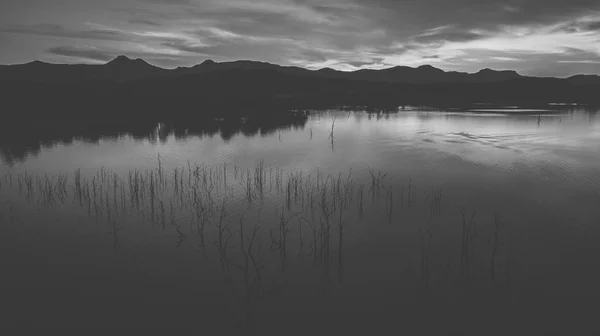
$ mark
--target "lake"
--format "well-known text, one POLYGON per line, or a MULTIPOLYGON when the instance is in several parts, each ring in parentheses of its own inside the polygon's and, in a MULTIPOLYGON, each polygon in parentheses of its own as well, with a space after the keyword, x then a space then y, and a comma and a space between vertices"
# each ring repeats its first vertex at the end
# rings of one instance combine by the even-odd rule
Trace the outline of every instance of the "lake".
POLYGON ((523 110, 514 107, 443 111, 409 107, 396 113, 371 113, 355 110, 316 111, 288 122, 221 124, 169 124, 61 132, 38 130, 21 137, 4 137, 0 144, 0 212, 2 328, 25 330, 30 328, 146 330, 175 329, 212 335, 304 335, 408 333, 414 335, 599 334, 594 308, 600 296, 600 113, 595 109, 554 106, 547 109, 523 110))

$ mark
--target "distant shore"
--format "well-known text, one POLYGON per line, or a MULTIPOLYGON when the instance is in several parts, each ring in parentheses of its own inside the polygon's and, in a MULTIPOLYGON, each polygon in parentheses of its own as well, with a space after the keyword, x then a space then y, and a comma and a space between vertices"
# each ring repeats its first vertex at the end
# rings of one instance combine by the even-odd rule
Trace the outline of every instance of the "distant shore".
POLYGON ((403 67, 361 72, 317 71, 257 62, 243 61, 223 63, 205 62, 195 67, 176 70, 167 70, 154 67, 141 60, 132 60, 122 56, 104 65, 92 66, 79 66, 55 65, 37 62, 11 67, 0 67, 0 90, 3 115, 6 119, 30 122, 34 120, 125 120, 135 122, 156 122, 168 120, 210 120, 216 118, 232 120, 243 118, 270 118, 285 117, 290 110, 325 109, 337 106, 367 106, 377 109, 395 109, 401 106, 429 106, 442 109, 471 107, 481 103, 499 106, 511 105, 526 108, 538 108, 555 102, 595 106, 600 106, 600 76, 575 76, 568 78, 539 78, 522 76, 513 71, 497 71, 486 69, 474 74, 445 72, 439 69, 424 66, 417 68, 403 67))

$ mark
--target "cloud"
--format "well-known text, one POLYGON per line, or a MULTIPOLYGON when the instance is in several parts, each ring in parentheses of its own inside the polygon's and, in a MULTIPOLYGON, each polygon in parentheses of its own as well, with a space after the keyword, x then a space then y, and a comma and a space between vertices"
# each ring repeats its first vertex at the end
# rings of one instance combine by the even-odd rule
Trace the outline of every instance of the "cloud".
POLYGON ((560 60, 562 61, 558 61, 558 63, 567 63, 584 64, 600 64, 600 60, 560 60))
POLYGON ((177 40, 169 41, 161 43, 164 47, 184 52, 199 54, 209 56, 211 55, 206 45, 201 44, 197 44, 187 43, 185 41, 177 40))
POLYGON ((564 53, 567 48, 574 49, 578 49, 595 52, 600 52, 600 34, 596 34, 588 32, 577 32, 555 31, 552 26, 531 27, 525 26, 505 26, 501 31, 488 33, 489 36, 483 39, 468 41, 447 43, 441 48, 448 50, 459 50, 480 49, 503 52, 510 51, 524 53, 553 53, 560 54, 564 53))
POLYGON ((148 19, 138 18, 134 18, 129 21, 130 23, 138 25, 143 25, 157 27, 162 26, 162 24, 158 22, 148 19))
POLYGON ((513 57, 499 56, 492 56, 491 59, 499 61, 512 62, 516 62, 521 61, 521 59, 513 57))
POLYGON ((95 61, 108 61, 114 58, 114 54, 111 54, 94 47, 79 47, 59 46, 48 49, 47 52, 54 55, 63 56, 95 61))
POLYGON ((522 59, 519 55, 501 55, 507 52, 521 54, 563 54, 567 48, 579 48, 595 53, 593 45, 598 43, 597 36, 588 32, 595 22, 588 18, 595 14, 588 9, 599 6, 593 1, 579 1, 569 4, 554 2, 546 9, 548 2, 505 1, 437 0, 427 2, 338 0, 316 2, 308 0, 280 1, 259 0, 252 2, 227 0, 223 2, 199 1, 197 6, 190 4, 181 17, 201 25, 194 33, 212 46, 188 42, 182 43, 166 42, 169 46, 185 51, 233 58, 238 52, 243 59, 251 56, 270 61, 285 59, 294 63, 314 67, 326 65, 339 68, 366 67, 375 64, 400 65, 419 65, 431 63, 448 68, 459 67, 463 58, 476 59, 475 55, 485 50, 498 53, 492 61, 515 63, 522 59), (580 20, 585 27, 576 31, 556 30, 559 24, 580 20), (264 45, 264 56, 252 46, 248 43, 255 43, 264 45))
MULTIPOLYGON (((71 8, 64 6, 64 17, 47 18, 48 24, 22 24, 0 27, 0 33, 20 34, 33 45, 34 37, 57 40, 60 45, 79 45, 69 39, 83 39, 86 44, 105 50, 126 53, 136 52, 157 60, 162 65, 182 65, 201 61, 208 57, 218 60, 250 59, 315 68, 326 66, 342 69, 377 68, 398 65, 418 66, 429 63, 446 70, 477 71, 481 67, 504 66, 508 64, 526 74, 528 69, 540 73, 561 62, 563 72, 571 65, 572 71, 581 71, 581 65, 598 58, 600 51, 600 2, 593 0, 433 0, 426 1, 404 0, 136 0, 95 2, 91 0, 79 0, 92 5, 89 14, 77 16, 70 12, 71 8), (111 15, 99 15, 99 8, 110 10, 111 15), (95 24, 85 21, 93 18, 95 24)), ((38 6, 26 11, 29 15, 39 11, 38 6)))
POLYGON ((415 42, 424 43, 438 42, 451 41, 461 42, 474 40, 481 39, 487 37, 484 34, 472 31, 465 31, 455 30, 453 31, 443 30, 438 32, 432 33, 428 33, 417 35, 414 39, 415 42))
POLYGON ((358 0, 359 4, 383 9, 388 16, 396 16, 399 22, 408 22, 411 26, 418 27, 428 26, 432 27, 455 24, 465 28, 490 28, 500 25, 525 25, 548 24, 591 13, 600 9, 600 4, 595 0, 500 0, 441 0, 415 1, 379 0, 358 0))
POLYGON ((320 24, 335 25, 339 23, 338 17, 330 12, 319 10, 312 6, 306 5, 307 2, 299 1, 262 0, 251 1, 245 1, 225 0, 226 7, 217 5, 213 7, 213 13, 224 13, 231 14, 233 13, 250 15, 255 14, 260 14, 275 15, 283 18, 287 20, 292 20, 314 24, 320 24))
POLYGON ((600 31, 600 21, 594 21, 596 22, 591 22, 587 24, 587 29, 589 30, 596 31, 600 31))
POLYGON ((88 39, 96 40, 119 41, 127 40, 122 31, 111 29, 101 26, 92 26, 88 29, 69 29, 60 24, 44 23, 31 25, 17 24, 14 25, 0 26, 0 32, 21 34, 28 35, 34 35, 88 39))
POLYGON ((137 0, 137 1, 145 3, 149 3, 166 4, 172 5, 177 4, 189 4, 193 2, 193 0, 137 0))

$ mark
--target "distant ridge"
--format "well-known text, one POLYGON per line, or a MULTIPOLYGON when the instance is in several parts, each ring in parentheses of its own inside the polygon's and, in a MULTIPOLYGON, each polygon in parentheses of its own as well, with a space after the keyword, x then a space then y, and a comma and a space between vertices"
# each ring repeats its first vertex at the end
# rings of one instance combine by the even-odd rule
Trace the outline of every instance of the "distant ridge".
POLYGON ((585 85, 595 84, 599 84, 600 82, 600 76, 596 75, 576 75, 568 78, 567 80, 571 82, 571 83, 585 85))
POLYGON ((234 118, 243 117, 271 118, 281 111, 329 108, 339 106, 353 106, 392 109, 407 105, 438 107, 443 108, 472 106, 479 103, 535 107, 546 106, 550 103, 563 103, 579 105, 600 106, 600 76, 579 75, 568 78, 543 78, 521 76, 517 71, 484 69, 474 73, 447 71, 428 65, 417 67, 398 66, 377 70, 369 69, 347 72, 327 68, 316 70, 245 60, 226 62, 205 61, 195 66, 164 70, 141 59, 120 56, 104 64, 92 65, 69 65, 38 62, 0 67, 0 96, 6 116, 27 123, 33 120, 101 120, 160 121, 166 119, 187 119, 234 118))
POLYGON ((198 75, 218 71, 243 70, 269 70, 291 75, 307 76, 392 83, 446 83, 451 82, 466 83, 498 82, 523 77, 515 71, 499 71, 488 69, 484 69, 476 73, 456 72, 448 72, 430 65, 424 65, 416 68, 405 66, 398 66, 377 70, 364 69, 349 72, 326 68, 315 70, 292 66, 282 66, 270 63, 247 60, 242 60, 226 62, 218 62, 208 59, 201 63, 190 67, 180 67, 171 70, 158 67, 150 64, 141 58, 134 59, 121 55, 103 65, 73 64, 54 64, 37 61, 24 64, 0 66, 0 80, 34 81, 48 83, 80 82, 92 80, 123 81, 135 80, 154 77, 172 77, 198 75))
MULTIPOLYGON (((418 67, 398 66, 377 70, 369 69, 363 69, 352 71, 340 71, 328 67, 314 70, 293 66, 284 66, 260 61, 242 60, 223 62, 218 62, 208 59, 199 64, 188 67, 178 67, 174 69, 165 69, 152 65, 140 58, 133 59, 121 54, 104 64, 63 64, 49 63, 38 60, 26 63, 13 65, 0 65, 0 80, 20 80, 46 82, 67 82, 93 80, 125 81, 153 77, 173 77, 200 74, 209 72, 238 69, 243 70, 273 70, 288 74, 314 76, 324 78, 338 78, 381 82, 404 83, 446 83, 450 82, 471 83, 498 82, 526 77, 513 70, 496 70, 485 68, 473 73, 450 71, 445 71, 430 65, 422 65, 418 67), (114 69, 108 71, 102 69, 114 69)), ((600 76, 579 74, 566 78, 554 78, 570 80, 575 83, 582 84, 600 83, 600 76)), ((554 77, 543 77, 549 79, 554 77)))
POLYGON ((57 64, 35 61, 29 63, 23 64, 4 66, 0 67, 0 80, 5 81, 9 80, 18 81, 50 83, 67 83, 93 81, 125 81, 142 79, 154 77, 160 77, 166 75, 171 71, 151 65, 142 59, 132 59, 125 56, 119 56, 103 65, 77 64, 57 64))
MULTIPOLYGON (((523 76, 513 70, 494 70, 486 68, 474 73, 450 71, 445 71, 430 65, 423 65, 416 68, 405 66, 396 66, 380 70, 366 69, 351 71, 341 71, 330 68, 315 70, 292 66, 284 66, 263 62, 247 60, 241 60, 226 62, 218 62, 208 59, 199 64, 189 67, 179 67, 175 69, 165 69, 152 65, 140 58, 134 59, 121 55, 103 65, 73 64, 55 64, 38 61, 15 65, 0 65, 0 80, 33 81, 47 83, 59 83, 80 82, 92 80, 117 81, 126 81, 157 77, 174 77, 206 74, 212 72, 238 70, 269 70, 291 75, 306 76, 376 82, 422 84, 449 83, 489 83, 500 82, 529 77, 523 76)), ((600 83, 600 76, 594 75, 577 75, 565 79, 575 84, 595 84, 600 83)))

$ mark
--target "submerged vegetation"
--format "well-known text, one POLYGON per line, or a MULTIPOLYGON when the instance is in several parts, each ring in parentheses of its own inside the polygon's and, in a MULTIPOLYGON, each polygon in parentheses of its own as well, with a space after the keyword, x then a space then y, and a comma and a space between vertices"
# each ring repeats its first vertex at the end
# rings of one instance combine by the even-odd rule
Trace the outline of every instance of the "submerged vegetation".
MULTIPOLYGON (((113 292, 120 306, 136 289, 138 280, 150 283, 140 295, 151 300, 164 295, 182 308, 166 309, 163 302, 138 308, 134 314, 145 319, 151 309, 164 324, 202 327, 213 322, 223 328, 236 324, 242 334, 271 335, 290 334, 288 328, 308 329, 296 334, 352 334, 341 329, 350 325, 400 324, 404 329, 422 328, 421 334, 487 334, 486 329, 494 326, 490 334, 510 334, 519 321, 509 317, 497 326, 498 319, 521 309, 528 320, 532 312, 549 320, 546 310, 574 310, 575 297, 597 298, 597 234, 594 215, 597 190, 593 190, 597 169, 589 169, 596 161, 588 161, 579 178, 569 176, 570 167, 551 168, 545 160, 544 169, 507 174, 489 166, 453 165, 463 155, 421 155, 421 150, 446 137, 423 132, 414 139, 405 139, 405 129, 393 129, 393 151, 376 151, 371 155, 348 159, 353 168, 334 170, 355 143, 349 140, 346 113, 334 112, 338 119, 320 115, 302 132, 281 132, 276 143, 280 127, 304 127, 306 116, 299 113, 296 124, 274 119, 267 128, 250 119, 214 120, 194 129, 185 124, 140 125, 136 134, 150 146, 169 141, 161 150, 170 150, 177 137, 222 135, 222 141, 239 132, 231 147, 239 151, 238 141, 247 141, 243 136, 270 133, 278 151, 294 149, 300 138, 326 154, 326 160, 310 156, 323 166, 295 170, 282 165, 295 161, 268 146, 220 164, 209 151, 197 162, 157 155, 142 163, 142 169, 84 167, 67 172, 36 166, 36 159, 21 166, 8 164, 0 175, 0 219, 4 242, 18 252, 6 254, 22 261, 37 253, 42 261, 54 257, 57 264, 69 258, 78 262, 67 273, 50 266, 32 277, 18 265, 5 273, 26 285, 14 295, 15 303, 44 301, 25 278, 44 287, 48 272, 55 272, 60 283, 113 292), (99 268, 98 277, 77 274, 88 266, 99 268), (335 330, 316 327, 324 320, 330 321, 335 330), (117 263, 128 273, 108 269, 117 263), (251 161, 246 157, 258 157, 269 161, 251 161), (586 194, 579 184, 591 184, 586 194), (113 283, 105 283, 105 275, 115 278, 113 283), (443 165, 430 165, 441 156, 443 165), (171 270, 168 281, 160 276, 171 270), (381 157, 396 152, 399 157, 381 157), (49 247, 63 251, 58 256, 49 247), (574 199, 567 203, 557 197, 574 199), (140 277, 130 276, 140 269, 140 277)), ((370 111, 366 118, 395 118, 389 111, 370 111)), ((95 300, 85 297, 74 309, 96 305, 95 300)), ((416 111, 417 121, 430 119, 429 111, 416 111)), ((136 137, 127 127, 115 130, 115 134, 126 133, 136 137)), ((65 130, 66 139, 75 134, 70 125, 65 130)), ((523 123, 535 124, 533 118, 523 118, 523 123)), ((230 151, 215 155, 230 158, 230 151)), ((522 136, 518 131, 509 140, 522 136)), ((66 296, 79 294, 71 289, 66 296)))
POLYGON ((10 189, 15 190, 40 211, 59 206, 77 205, 90 219, 106 223, 112 238, 112 246, 117 249, 125 244, 121 236, 135 223, 151 226, 172 236, 174 246, 182 247, 194 238, 205 257, 217 260, 238 304, 240 321, 244 329, 256 329, 256 311, 269 292, 268 286, 277 286, 267 277, 286 278, 286 273, 301 263, 309 262, 319 273, 321 287, 325 294, 349 279, 344 266, 353 257, 345 251, 354 244, 362 228, 385 223, 415 238, 417 250, 407 256, 410 264, 418 264, 419 271, 414 275, 415 285, 423 295, 430 296, 439 291, 457 290, 498 287, 507 287, 514 282, 514 261, 502 245, 507 230, 499 213, 490 218, 491 235, 483 236, 478 230, 485 222, 476 223, 476 212, 444 206, 441 186, 433 186, 421 194, 412 178, 405 184, 386 180, 387 173, 370 169, 362 173, 370 183, 358 184, 353 172, 326 175, 319 170, 289 172, 260 162, 252 167, 231 166, 227 164, 211 165, 188 162, 184 166, 167 169, 158 155, 155 168, 144 170, 131 170, 124 174, 102 168, 95 172, 77 170, 73 173, 41 176, 26 171, 18 174, 6 174, 0 178, 0 193, 10 189), (458 241, 447 246, 442 245, 441 214, 443 207, 445 212, 456 212, 455 222, 443 223, 462 235, 458 241), (372 205, 364 201, 365 191, 370 192, 372 205), (461 261, 457 269, 452 262, 452 254, 461 261))

